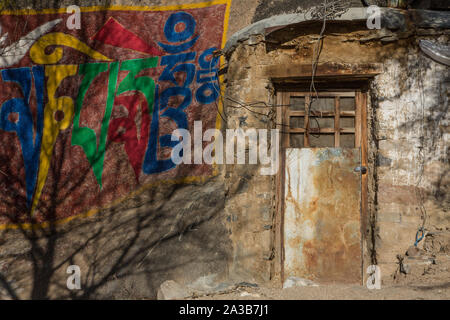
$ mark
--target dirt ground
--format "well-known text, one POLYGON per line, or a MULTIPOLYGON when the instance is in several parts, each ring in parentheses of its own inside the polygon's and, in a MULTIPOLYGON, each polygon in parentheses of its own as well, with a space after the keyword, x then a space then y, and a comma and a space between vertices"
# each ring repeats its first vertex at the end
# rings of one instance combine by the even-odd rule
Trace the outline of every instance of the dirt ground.
POLYGON ((398 256, 398 268, 396 272, 384 279, 380 289, 369 289, 365 286, 359 285, 342 285, 334 284, 324 285, 312 283, 318 286, 294 286, 290 288, 283 289, 274 286, 260 287, 255 285, 247 284, 219 293, 199 296, 195 299, 213 300, 249 300, 253 299, 264 300, 384 300, 450 300, 450 234, 448 230, 444 232, 436 232, 427 234, 424 242, 418 248, 412 247, 404 254, 398 256))
MULTIPOLYGON (((434 259, 434 263, 424 266, 421 264, 413 265, 407 273, 401 272, 400 271, 390 277, 386 282, 382 284, 380 289, 369 289, 365 286, 359 285, 351 285, 327 284, 329 285, 314 284, 318 286, 296 286, 284 289, 273 286, 253 286, 249 284, 237 287, 232 290, 208 295, 199 296, 195 299, 214 300, 450 300, 450 257, 446 254, 438 254, 434 259)), ((406 262, 411 265, 410 261, 406 262)))
POLYGON ((450 299, 450 278, 449 281, 439 284, 427 285, 407 286, 401 285, 395 286, 388 286, 377 289, 370 290, 363 286, 347 285, 332 285, 313 287, 297 287, 285 289, 273 288, 241 288, 229 293, 206 296, 196 298, 202 300, 446 300, 450 299))

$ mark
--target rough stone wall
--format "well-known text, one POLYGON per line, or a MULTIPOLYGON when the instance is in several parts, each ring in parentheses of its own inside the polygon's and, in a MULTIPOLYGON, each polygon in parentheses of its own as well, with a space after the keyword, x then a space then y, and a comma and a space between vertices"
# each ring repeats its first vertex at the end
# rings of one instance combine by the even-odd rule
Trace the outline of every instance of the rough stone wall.
MULTIPOLYGON (((275 1, 269 0, 261 0, 258 5, 255 11, 254 17, 252 22, 254 22, 277 15, 302 12, 309 9, 317 5, 319 3, 314 0, 305 0, 301 1, 295 0, 279 0, 275 1)), ((362 7, 363 5, 362 0, 351 0, 346 2, 352 7, 362 7)))
MULTIPOLYGON (((274 256, 273 230, 274 226, 275 186, 274 176, 264 176, 260 174, 258 165, 226 165, 225 180, 228 187, 228 193, 225 210, 233 244, 233 256, 230 269, 230 276, 238 278, 262 282, 270 280, 270 270, 271 262, 274 256)), ((274 102, 272 81, 259 73, 260 67, 271 60, 266 57, 265 46, 261 41, 255 41, 254 45, 246 44, 239 47, 228 62, 229 69, 226 76, 225 107, 226 128, 231 129, 241 128, 245 130, 250 128, 261 129, 269 129, 273 127, 271 120, 275 114, 268 108, 258 108, 256 113, 250 111, 240 107, 239 103, 232 102, 229 98, 246 103, 253 102, 260 102, 270 104, 274 102)))
MULTIPOLYGON (((447 31, 417 30, 421 35, 384 30, 380 32, 364 30, 364 27, 339 25, 328 26, 319 63, 332 62, 347 64, 382 63, 384 71, 370 81, 368 108, 369 146, 369 209, 365 234, 365 264, 377 263, 381 267, 384 281, 389 282, 398 265, 396 256, 405 252, 414 242, 416 233, 426 215, 425 227, 429 230, 448 230, 450 221, 448 214, 448 98, 446 83, 448 79, 448 68, 429 59, 418 48, 418 39, 430 39, 448 44, 447 31), (390 40, 386 41, 386 34, 389 34, 390 40)), ((310 27, 294 26, 283 29, 269 39, 282 40, 275 44, 265 41, 263 36, 251 36, 241 42, 231 54, 228 61, 227 88, 226 94, 236 101, 228 101, 227 115, 230 120, 228 125, 234 127, 258 127, 273 126, 273 108, 252 109, 267 116, 248 111, 238 105, 237 100, 247 105, 257 101, 274 103, 274 92, 267 66, 271 66, 270 70, 290 65, 310 64, 319 29, 319 25, 310 27)), ((239 246, 246 247, 239 264, 250 273, 253 269, 264 270, 271 265, 261 260, 257 263, 251 259, 245 259, 261 249, 278 248, 276 243, 270 244, 259 239, 256 232, 239 246)), ((247 207, 258 208, 270 205, 262 201, 254 202, 255 197, 271 198, 275 195, 257 194, 260 180, 254 178, 247 187, 250 192, 236 203, 226 201, 226 210, 239 208, 244 220, 248 215, 247 207)), ((231 180, 246 176, 241 172, 235 172, 231 180)), ((256 230, 264 220, 260 219, 253 224, 256 230)), ((276 261, 270 270, 277 275, 276 261)), ((273 256, 280 257, 277 251, 273 256)))
MULTIPOLYGON (((385 273, 391 273, 395 267, 396 255, 404 253, 409 245, 414 245, 416 233, 424 222, 426 230, 450 230, 448 186, 448 172, 449 168, 448 157, 449 148, 448 125, 448 88, 449 68, 422 55, 415 46, 410 46, 406 55, 401 59, 391 59, 385 62, 385 72, 375 78, 372 88, 372 102, 378 106, 375 112, 375 137, 378 146, 377 171, 377 226, 379 233, 377 244, 378 263, 387 267, 385 273)), ((444 36, 434 40, 448 44, 448 38, 444 36)))

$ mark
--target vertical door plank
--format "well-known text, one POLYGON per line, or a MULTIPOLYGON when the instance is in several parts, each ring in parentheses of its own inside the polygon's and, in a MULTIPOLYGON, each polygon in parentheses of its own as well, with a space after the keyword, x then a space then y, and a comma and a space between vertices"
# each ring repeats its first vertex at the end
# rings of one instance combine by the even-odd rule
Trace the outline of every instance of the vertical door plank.
POLYGON ((335 134, 334 132, 335 143, 335 147, 340 147, 340 99, 337 95, 335 98, 335 109, 334 126, 335 134))
POLYGON ((290 127, 289 115, 290 103, 290 95, 287 91, 282 93, 283 116, 284 132, 285 132, 283 140, 283 147, 288 148, 290 145, 290 137, 289 133, 291 128, 290 127))
POLYGON ((355 97, 355 106, 356 110, 355 119, 355 148, 359 148, 361 145, 361 92, 357 90, 355 97))
POLYGON ((305 127, 304 140, 304 146, 305 148, 310 147, 309 140, 309 105, 311 100, 311 96, 310 95, 306 95, 305 98, 305 114, 304 123, 305 127))

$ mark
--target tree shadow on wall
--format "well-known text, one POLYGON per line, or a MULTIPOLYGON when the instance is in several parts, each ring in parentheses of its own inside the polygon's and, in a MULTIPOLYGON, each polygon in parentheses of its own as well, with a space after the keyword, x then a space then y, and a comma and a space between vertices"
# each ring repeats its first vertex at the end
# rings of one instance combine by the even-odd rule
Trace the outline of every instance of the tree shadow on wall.
MULTIPOLYGON (((394 96, 386 98, 381 95, 372 95, 372 105, 376 106, 385 100, 405 100, 404 93, 416 94, 417 99, 413 99, 399 105, 398 113, 403 115, 403 120, 395 128, 401 139, 408 139, 411 144, 411 148, 418 156, 410 170, 416 170, 416 184, 418 203, 423 206, 425 200, 432 200, 440 210, 446 211, 450 202, 448 187, 450 168, 449 160, 450 148, 445 142, 446 126, 449 120, 449 101, 450 75, 447 69, 441 68, 442 76, 435 79, 426 78, 427 73, 435 73, 440 66, 421 51, 415 41, 411 40, 408 47, 409 52, 415 52, 417 58, 404 57, 405 67, 397 81, 397 92, 394 96), (423 187, 427 182, 431 184, 432 188, 423 187)), ((384 61, 385 57, 380 55, 380 61, 384 61)))
MULTIPOLYGON (((58 298, 63 299, 116 298, 154 298, 158 287, 163 280, 181 278, 192 281, 214 270, 218 273, 225 272, 228 256, 227 233, 223 226, 220 214, 224 206, 224 187, 213 179, 204 184, 182 185, 162 185, 153 187, 126 201, 86 219, 76 219, 61 226, 56 219, 57 211, 71 193, 76 192, 80 202, 89 196, 90 189, 82 188, 93 175, 91 167, 77 175, 77 181, 73 181, 74 175, 61 175, 63 158, 52 158, 51 174, 54 182, 48 189, 51 196, 40 201, 39 210, 48 222, 47 226, 31 228, 24 225, 24 214, 30 213, 23 195, 24 181, 16 176, 3 177, 3 183, 8 186, 8 194, 2 194, 1 203, 10 210, 8 214, 11 223, 17 224, 17 229, 7 229, 0 232, 0 297, 15 299, 23 298, 38 299, 58 298), (79 265, 81 272, 81 290, 68 290, 66 283, 69 276, 66 272, 68 265, 79 265)), ((120 176, 121 166, 117 166, 113 176, 120 176)), ((41 222, 35 217, 31 217, 30 223, 41 222)), ((70 135, 63 135, 63 139, 68 139, 70 135)), ((3 157, 1 164, 8 163, 3 157)))
MULTIPOLYGON (((103 190, 97 197, 98 187, 93 172, 81 147, 71 147, 71 127, 59 134, 54 148, 48 175, 35 215, 31 215, 27 202, 25 177, 22 164, 14 163, 10 155, 0 153, 0 204, 3 217, 8 217, 8 223, 16 227, 0 230, 0 298, 21 299, 47 299, 51 298, 70 299, 111 298, 155 298, 158 286, 166 279, 185 279, 191 281, 212 272, 219 274, 226 273, 229 251, 228 234, 222 223, 225 193, 223 185, 215 179, 188 185, 162 183, 145 189, 129 199, 89 216, 61 224, 61 219, 72 215, 71 210, 76 207, 78 212, 84 212, 91 208, 103 207, 117 200, 115 188, 123 190, 123 183, 120 179, 126 170, 132 171, 122 144, 106 142, 106 154, 123 153, 109 167, 107 175, 103 174, 104 180, 109 179, 109 190, 103 190), (81 273, 81 290, 71 290, 67 289, 67 269, 68 265, 79 265, 81 273), (80 164, 69 169, 67 163, 74 163, 73 158, 80 164)), ((10 146, 9 153, 15 155, 22 152, 18 143, 10 146)), ((18 141, 13 133, 8 133, 14 141, 18 141)), ((141 188, 128 181, 135 189, 141 188)), ((109 6, 111 1, 106 1, 104 6, 109 6)), ((6 9, 18 9, 17 5, 6 9)), ((110 159, 105 158, 105 167, 110 159)), ((61 6, 55 2, 55 7, 61 6)))

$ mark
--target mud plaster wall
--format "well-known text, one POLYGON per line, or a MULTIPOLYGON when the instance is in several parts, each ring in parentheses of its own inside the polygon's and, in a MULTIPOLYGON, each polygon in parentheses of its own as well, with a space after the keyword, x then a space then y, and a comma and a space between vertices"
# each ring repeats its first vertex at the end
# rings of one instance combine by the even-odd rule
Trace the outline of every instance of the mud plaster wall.
MULTIPOLYGON (((397 266, 396 255, 404 253, 409 246, 413 245, 418 227, 422 226, 424 211, 427 216, 425 227, 430 230, 447 230, 450 226, 448 188, 448 92, 445 83, 449 77, 448 68, 433 61, 423 55, 418 48, 418 39, 431 39, 448 44, 448 31, 418 30, 416 35, 392 34, 394 41, 381 41, 377 33, 355 27, 332 25, 328 29, 319 62, 350 64, 381 63, 385 71, 369 81, 368 121, 369 135, 369 209, 364 237, 364 265, 375 263, 381 267, 384 282, 389 282, 397 266), (418 200, 418 194, 423 194, 423 200, 418 200)), ((274 206, 274 180, 257 174, 255 169, 250 172, 238 167, 227 170, 227 182, 242 192, 242 196, 226 201, 225 210, 230 217, 233 241, 239 245, 234 248, 234 271, 244 274, 258 269, 261 278, 279 278, 279 243, 274 206), (271 185, 272 189, 264 188, 271 185)), ((238 45, 229 57, 226 95, 245 103, 260 101, 275 104, 275 92, 269 70, 302 64, 311 64, 313 47, 320 27, 293 27, 284 29, 270 39, 282 41, 269 48, 263 36, 252 36, 238 45)), ((226 109, 227 127, 258 128, 274 127, 274 108, 257 108, 258 114, 241 108, 237 103, 228 101, 226 109)))
MULTIPOLYGON (((398 253, 404 253, 405 249, 414 243, 417 230, 425 218, 425 228, 429 230, 450 230, 449 205, 449 171, 448 90, 449 68, 435 62, 414 50, 414 46, 410 46, 403 59, 392 59, 385 62, 385 72, 374 79, 371 92, 372 104, 377 106, 374 118, 374 140, 378 148, 376 163, 377 193, 377 228, 378 234, 376 243, 377 261, 384 269, 384 274, 390 274, 395 267, 392 263, 398 253)), ((449 39, 444 36, 438 39, 447 44, 449 39)))

